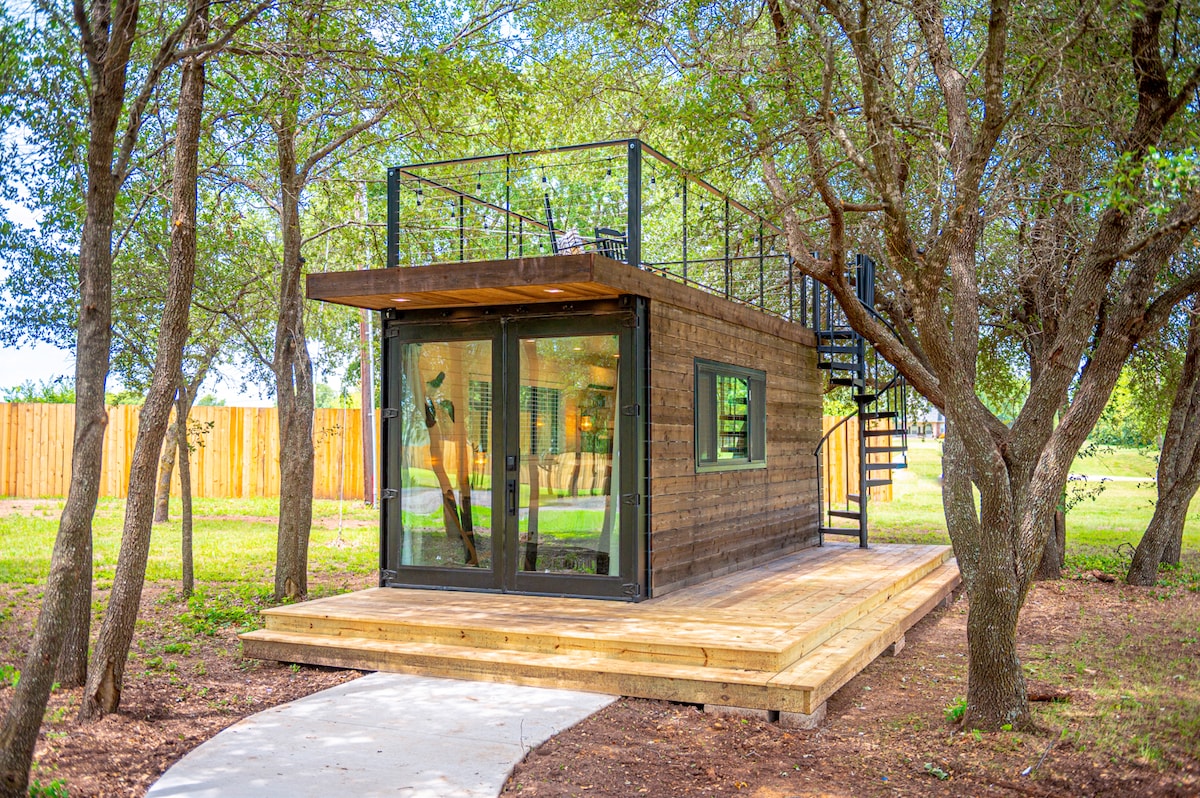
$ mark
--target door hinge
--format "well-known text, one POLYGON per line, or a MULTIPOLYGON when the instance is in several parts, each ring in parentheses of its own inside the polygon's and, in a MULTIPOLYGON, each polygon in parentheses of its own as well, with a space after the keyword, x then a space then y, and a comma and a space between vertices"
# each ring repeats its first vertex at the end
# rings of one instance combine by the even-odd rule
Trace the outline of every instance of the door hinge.
POLYGON ((640 505, 640 493, 632 493, 630 494, 623 494, 621 497, 621 502, 623 505, 636 506, 640 505))
POLYGON ((627 583, 622 585, 622 591, 623 595, 633 598, 640 597, 641 594, 640 585, 636 583, 627 583))
POLYGON ((629 416, 640 416, 640 404, 636 403, 622 406, 622 415, 629 416))
POLYGON ((620 324, 624 327, 629 328, 635 328, 639 325, 639 320, 636 313, 628 313, 622 315, 620 324))
POLYGON ((396 408, 382 408, 382 419, 391 419, 399 417, 399 410, 396 408))
POLYGON ((390 326, 385 328, 383 333, 385 338, 391 338, 398 337, 400 333, 400 328, 397 326, 390 326))
POLYGON ((398 498, 399 494, 398 490, 393 488, 383 488, 381 495, 382 499, 388 500, 389 499, 394 499, 398 498))
POLYGON ((395 570, 388 569, 384 569, 380 571, 381 582, 387 583, 396 579, 397 573, 395 570))

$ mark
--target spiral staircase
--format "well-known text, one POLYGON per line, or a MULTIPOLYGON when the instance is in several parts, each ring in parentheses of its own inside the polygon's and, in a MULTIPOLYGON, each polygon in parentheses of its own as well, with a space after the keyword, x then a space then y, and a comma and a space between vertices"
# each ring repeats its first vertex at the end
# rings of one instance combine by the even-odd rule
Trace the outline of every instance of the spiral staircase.
MULTIPOLYGON (((818 342, 818 367, 829 372, 829 385, 849 388, 857 410, 836 422, 822 437, 814 453, 818 469, 818 501, 822 511, 819 528, 821 544, 828 535, 857 537, 861 548, 868 547, 868 508, 873 492, 891 486, 894 470, 906 468, 908 387, 902 375, 850 326, 844 312, 826 287, 818 284, 813 310, 813 326, 818 342), (835 466, 830 455, 836 436, 841 436, 846 456, 835 466)), ((875 263, 866 255, 857 255, 851 268, 858 300, 868 312, 891 329, 891 325, 875 311, 875 263)))

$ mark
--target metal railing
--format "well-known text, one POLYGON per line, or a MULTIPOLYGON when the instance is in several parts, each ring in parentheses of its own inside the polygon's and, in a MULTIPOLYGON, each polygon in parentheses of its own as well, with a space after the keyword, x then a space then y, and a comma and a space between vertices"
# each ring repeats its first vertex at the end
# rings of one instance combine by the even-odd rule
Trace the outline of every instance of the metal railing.
POLYGON ((782 229, 637 138, 394 167, 388 171, 388 267, 509 259, 593 250, 661 276, 803 324, 811 312, 814 281, 794 270, 782 229))

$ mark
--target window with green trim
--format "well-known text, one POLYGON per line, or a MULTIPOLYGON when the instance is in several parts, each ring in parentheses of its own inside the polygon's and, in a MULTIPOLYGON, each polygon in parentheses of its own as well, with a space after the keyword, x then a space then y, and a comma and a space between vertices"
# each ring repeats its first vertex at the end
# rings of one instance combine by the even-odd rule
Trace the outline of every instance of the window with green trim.
POLYGON ((695 434, 697 471, 765 467, 766 378, 763 371, 700 359, 695 359, 695 434))

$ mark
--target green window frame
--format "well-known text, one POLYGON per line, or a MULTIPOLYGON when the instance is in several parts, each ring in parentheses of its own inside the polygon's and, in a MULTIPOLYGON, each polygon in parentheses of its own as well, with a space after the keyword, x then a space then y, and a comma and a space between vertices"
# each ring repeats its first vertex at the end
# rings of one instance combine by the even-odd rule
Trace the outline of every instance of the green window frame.
POLYGON ((697 358, 695 362, 695 455, 697 472, 718 471, 766 467, 766 375, 763 371, 697 358))

